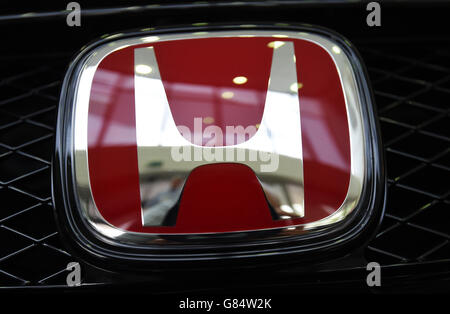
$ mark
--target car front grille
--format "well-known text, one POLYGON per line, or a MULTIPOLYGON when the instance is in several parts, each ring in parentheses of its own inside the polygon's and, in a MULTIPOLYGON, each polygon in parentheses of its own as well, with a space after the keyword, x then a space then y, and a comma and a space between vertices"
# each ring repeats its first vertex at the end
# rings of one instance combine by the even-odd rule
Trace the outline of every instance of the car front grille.
MULTIPOLYGON (((366 261, 375 261, 387 267, 399 265, 407 270, 409 265, 433 263, 448 264, 450 257, 450 107, 450 46, 430 41, 406 41, 401 43, 379 37, 376 42, 353 40, 367 66, 375 96, 385 150, 388 180, 388 192, 385 217, 378 233, 365 249, 366 261)), ((69 254, 60 241, 52 210, 51 197, 51 159, 54 149, 55 118, 61 84, 67 66, 74 53, 73 49, 49 53, 0 56, 0 287, 41 286, 66 286, 66 264, 78 260, 69 254)), ((121 280, 101 270, 82 263, 82 284, 117 282, 121 280)), ((365 264, 350 267, 365 269, 365 264)))

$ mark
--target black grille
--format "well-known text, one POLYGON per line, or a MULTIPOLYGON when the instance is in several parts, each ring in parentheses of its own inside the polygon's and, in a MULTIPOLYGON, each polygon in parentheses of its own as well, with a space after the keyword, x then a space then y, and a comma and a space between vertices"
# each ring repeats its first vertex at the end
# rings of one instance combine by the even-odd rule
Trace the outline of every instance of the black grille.
POLYGON ((385 148, 389 189, 385 218, 380 231, 367 249, 366 256, 368 260, 380 262, 384 264, 431 261, 450 258, 450 120, 450 51, 448 47, 422 44, 403 44, 398 46, 387 43, 375 46, 361 46, 360 49, 366 62, 372 81, 379 113, 380 124, 385 148))
POLYGON ((6 286, 51 284, 56 277, 65 271, 66 265, 73 260, 60 243, 54 219, 51 201, 50 176, 50 166, 52 153, 56 111, 61 81, 68 58, 48 55, 32 59, 15 57, 2 59, 0 69, 1 76, 0 83, 0 254, 0 286, 6 286), (36 68, 36 64, 43 65, 36 68))
MULTIPOLYGON (((374 89, 386 153, 389 187, 386 215, 379 233, 366 249, 366 259, 389 265, 450 259, 450 152, 450 49, 446 47, 415 45, 393 45, 389 42, 375 45, 365 44, 358 45, 368 68, 374 89)), ((68 254, 59 240, 51 206, 50 169, 55 123, 55 116, 61 80, 66 66, 70 59, 69 55, 50 55, 46 54, 33 59, 16 57, 2 58, 0 69, 0 286, 41 285, 65 285, 66 265, 76 259, 68 254)), ((84 272, 84 283, 91 281, 103 281, 89 278, 89 272, 84 272)))

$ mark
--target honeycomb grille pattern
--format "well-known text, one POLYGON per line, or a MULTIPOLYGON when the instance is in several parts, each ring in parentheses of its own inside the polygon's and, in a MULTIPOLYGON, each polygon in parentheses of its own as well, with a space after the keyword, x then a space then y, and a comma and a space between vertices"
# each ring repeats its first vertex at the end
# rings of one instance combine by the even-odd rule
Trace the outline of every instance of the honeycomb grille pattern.
MULTIPOLYGON (((386 153, 389 182, 389 192, 386 215, 379 233, 366 250, 366 259, 387 265, 403 263, 450 259, 450 144, 450 49, 440 49, 385 45, 359 45, 369 71, 375 94, 386 153)), ((51 206, 50 165, 53 148, 56 109, 61 82, 69 57, 63 54, 22 59, 16 57, 2 60, 0 67, 0 280, 0 286, 41 285, 65 285, 66 265, 75 259, 68 254, 59 240, 51 206)), ((87 283, 91 279, 83 277, 83 282, 87 283)))

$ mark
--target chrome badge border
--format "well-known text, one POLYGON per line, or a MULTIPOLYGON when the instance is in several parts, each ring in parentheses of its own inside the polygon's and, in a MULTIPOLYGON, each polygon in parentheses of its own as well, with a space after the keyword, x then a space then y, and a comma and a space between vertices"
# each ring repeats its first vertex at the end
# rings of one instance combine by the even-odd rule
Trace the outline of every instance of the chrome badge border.
MULTIPOLYGON (((302 248, 302 243, 317 244, 324 240, 332 240, 345 234, 344 230, 364 222, 363 218, 370 218, 370 212, 376 210, 363 205, 369 199, 378 200, 376 191, 380 185, 384 185, 383 166, 376 121, 373 117, 373 108, 371 92, 364 79, 366 75, 357 55, 346 40, 331 32, 317 27, 293 26, 280 27, 256 25, 235 25, 203 28, 177 28, 154 30, 144 30, 110 36, 87 47, 74 59, 64 81, 59 110, 56 137, 56 153, 53 171, 53 191, 55 207, 64 207, 56 210, 59 222, 66 229, 65 233, 75 234, 75 240, 83 248, 89 247, 89 251, 104 251, 101 255, 143 254, 142 257, 149 260, 179 256, 179 250, 193 249, 202 251, 201 257, 208 256, 208 248, 226 248, 235 247, 239 252, 245 247, 246 255, 253 253, 247 251, 249 247, 258 249, 279 242, 293 243, 293 247, 302 248), (243 231, 215 234, 150 234, 124 231, 112 226, 101 217, 90 192, 87 158, 87 116, 91 83, 97 66, 103 58, 113 51, 132 45, 148 42, 149 38, 159 37, 158 41, 193 38, 226 37, 248 35, 269 37, 282 35, 314 42, 326 50, 334 61, 339 73, 346 103, 350 134, 351 156, 351 173, 348 193, 346 199, 337 212, 317 222, 301 225, 253 231, 243 231), (155 255, 154 251, 165 251, 155 255), (383 178, 373 181, 374 177, 383 178)), ((213 254, 212 258, 217 258, 222 254, 213 254)), ((355 233, 346 235, 355 238, 355 233)), ((192 258, 201 255, 195 252, 192 258)))

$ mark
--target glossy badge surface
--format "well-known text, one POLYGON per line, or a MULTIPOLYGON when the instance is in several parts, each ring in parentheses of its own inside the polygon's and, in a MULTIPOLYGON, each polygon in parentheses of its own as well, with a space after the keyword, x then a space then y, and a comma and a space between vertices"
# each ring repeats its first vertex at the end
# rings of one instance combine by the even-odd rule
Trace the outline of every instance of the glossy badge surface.
POLYGON ((374 192, 374 161, 379 151, 371 142, 376 133, 370 120, 372 107, 364 76, 351 51, 341 40, 320 31, 268 29, 246 29, 232 28, 207 31, 136 33, 95 44, 84 51, 75 61, 66 78, 58 124, 58 157, 62 162, 55 175, 67 189, 62 196, 66 203, 63 213, 74 229, 70 231, 84 235, 100 245, 139 247, 143 250, 182 243, 190 247, 202 239, 215 246, 213 239, 219 238, 227 244, 281 238, 300 238, 318 232, 324 235, 364 216, 373 209, 362 205, 374 192))

